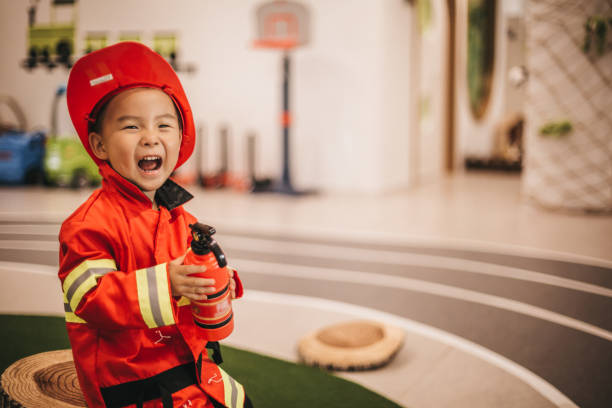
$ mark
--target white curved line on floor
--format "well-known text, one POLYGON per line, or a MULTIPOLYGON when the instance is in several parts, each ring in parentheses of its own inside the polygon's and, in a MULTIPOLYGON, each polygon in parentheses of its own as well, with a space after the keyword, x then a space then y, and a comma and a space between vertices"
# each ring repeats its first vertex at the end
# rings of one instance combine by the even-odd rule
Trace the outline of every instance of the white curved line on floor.
POLYGON ((219 233, 227 232, 233 234, 249 233, 272 234, 282 234, 288 237, 317 240, 323 239, 343 243, 348 242, 352 243, 369 244, 373 243, 385 245, 402 246, 411 246, 423 248, 466 250, 489 253, 531 257, 544 260, 553 260, 576 263, 612 269, 612 260, 549 249, 506 243, 483 241, 467 238, 450 238, 445 236, 425 235, 413 235, 395 232, 370 230, 361 230, 349 228, 341 229, 319 228, 300 226, 292 226, 288 232, 286 228, 281 230, 276 226, 271 227, 259 225, 250 225, 246 228, 243 222, 237 223, 229 222, 225 219, 215 219, 210 221, 216 228, 219 233))
MULTIPOLYGON (((576 319, 545 309, 518 301, 470 290, 427 281, 390 275, 326 268, 274 263, 233 258, 234 266, 252 273, 263 273, 302 278, 311 278, 332 281, 357 283, 394 288, 400 288, 473 302, 487 305, 542 319, 612 341, 612 332, 576 319)), ((29 248, 41 251, 57 251, 57 243, 46 241, 0 241, 0 248, 9 249, 20 249, 29 248)))
MULTIPOLYGON (((319 240, 323 239, 339 243, 377 244, 399 246, 410 246, 414 248, 464 250, 495 254, 529 257, 544 260, 561 261, 612 269, 612 260, 548 249, 538 248, 506 243, 498 243, 487 241, 482 241, 466 238, 453 238, 425 235, 411 235, 400 233, 377 231, 343 230, 305 227, 299 227, 293 226, 289 234, 283 231, 287 238, 319 240)), ((27 224, 10 224, 0 225, 0 233, 15 233, 57 235, 63 218, 43 217, 42 221, 52 221, 56 224, 32 224, 33 214, 29 213, 20 214, 4 214, 0 212, 0 222, 21 219, 29 220, 27 224)), ((248 233, 279 234, 278 228, 264 228, 254 225, 246 229, 242 223, 236 224, 222 220, 214 220, 213 224, 219 228, 216 229, 229 235, 239 235, 248 233)))
POLYGON ((238 259, 234 258, 232 265, 242 272, 273 275, 327 281, 364 284, 365 285, 404 289, 486 305, 514 312, 544 320, 612 341, 612 332, 590 324, 552 311, 518 301, 474 291, 426 281, 389 275, 325 268, 300 266, 238 259))
MULTIPOLYGON (((70 215, 72 211, 41 211, 37 210, 35 211, 29 210, 31 211, 0 211, 0 222, 14 222, 18 220, 26 220, 30 223, 51 224, 60 224, 70 215)), ((75 198, 80 203, 84 202, 87 198, 87 196, 75 198)))
MULTIPOLYGON (((234 237, 224 237, 224 242, 235 249, 264 252, 276 254, 280 253, 292 255, 307 256, 315 254, 319 257, 336 260, 341 259, 353 261, 376 262, 394 265, 426 267, 481 274, 542 284, 580 291, 607 297, 612 297, 612 289, 607 288, 596 285, 543 273, 483 262, 440 256, 363 249, 344 247, 333 247, 316 244, 275 241, 266 239, 234 237)), ((52 241, 0 240, 0 249, 31 249, 39 251, 58 251, 58 242, 52 241)))
POLYGON ((281 294, 255 290, 250 290, 245 293, 245 299, 266 303, 281 305, 292 305, 324 311, 333 310, 353 314, 361 319, 370 319, 399 327, 409 332, 416 333, 463 351, 483 360, 513 375, 529 385, 552 403, 559 407, 568 408, 578 407, 574 402, 545 380, 524 367, 488 349, 468 340, 450 333, 406 318, 364 307, 337 301, 299 295, 281 294))
POLYGON ((445 256, 429 255, 378 250, 331 246, 317 244, 286 242, 255 238, 229 237, 223 237, 224 246, 243 250, 281 254, 305 256, 315 256, 328 259, 342 259, 352 261, 375 262, 394 265, 411 266, 417 266, 481 274, 532 282, 554 286, 595 294, 612 298, 612 289, 607 288, 592 284, 539 272, 490 263, 445 256))
POLYGON ((0 270, 4 270, 10 272, 21 272, 33 274, 47 275, 58 276, 58 267, 46 265, 15 262, 0 261, 0 270))
POLYGON ((44 235, 53 236, 57 237, 59 233, 60 228, 59 224, 5 224, 0 226, 0 233, 5 234, 29 234, 44 235))
POLYGON ((0 240, 0 249, 10 249, 21 250, 25 249, 28 250, 43 251, 47 252, 52 251, 59 252, 59 241, 46 241, 26 240, 28 241, 20 240, 0 240))

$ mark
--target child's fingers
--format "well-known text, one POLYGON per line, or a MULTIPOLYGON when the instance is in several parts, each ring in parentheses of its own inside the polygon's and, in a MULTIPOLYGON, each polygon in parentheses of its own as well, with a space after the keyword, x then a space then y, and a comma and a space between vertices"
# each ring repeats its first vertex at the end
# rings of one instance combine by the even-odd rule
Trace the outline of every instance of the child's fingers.
POLYGON ((202 273, 206 271, 206 266, 202 265, 181 265, 180 269, 180 273, 184 275, 188 275, 196 273, 202 273))
POLYGON ((214 286, 216 280, 207 278, 190 277, 186 277, 188 278, 185 278, 184 285, 192 287, 210 287, 214 286))
POLYGON ((231 298, 234 299, 236 298, 236 294, 235 291, 236 287, 236 283, 234 277, 235 271, 233 268, 229 267, 227 268, 230 276, 230 286, 231 298))
POLYGON ((207 293, 210 293, 207 288, 199 287, 195 287, 197 288, 190 288, 194 296, 200 299, 206 299, 207 297, 207 293))
POLYGON ((195 294, 200 295, 205 295, 209 293, 213 293, 214 291, 214 286, 213 288, 209 287, 195 287, 197 288, 193 288, 195 294))
POLYGON ((208 299, 206 298, 208 297, 204 294, 192 293, 185 293, 183 296, 193 301, 200 301, 208 299))
POLYGON ((194 286, 182 285, 177 290, 178 294, 186 297, 191 300, 203 300, 207 299, 207 294, 214 293, 214 287, 202 287, 194 286))

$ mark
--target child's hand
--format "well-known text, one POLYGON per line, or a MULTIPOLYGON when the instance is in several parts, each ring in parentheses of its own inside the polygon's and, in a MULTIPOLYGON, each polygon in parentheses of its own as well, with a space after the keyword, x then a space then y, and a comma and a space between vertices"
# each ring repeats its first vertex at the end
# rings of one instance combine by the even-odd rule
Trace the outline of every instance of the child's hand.
POLYGON ((236 294, 235 291, 236 287, 236 283, 234 278, 234 274, 235 270, 229 267, 227 267, 230 277, 230 284, 231 298, 234 299, 236 298, 236 294))
POLYGON ((205 271, 206 267, 202 265, 182 265, 185 255, 168 262, 168 271, 170 279, 172 294, 174 296, 183 296, 191 300, 198 301, 207 299, 206 294, 215 293, 214 283, 214 279, 210 279, 188 276, 194 273, 201 273, 205 271))

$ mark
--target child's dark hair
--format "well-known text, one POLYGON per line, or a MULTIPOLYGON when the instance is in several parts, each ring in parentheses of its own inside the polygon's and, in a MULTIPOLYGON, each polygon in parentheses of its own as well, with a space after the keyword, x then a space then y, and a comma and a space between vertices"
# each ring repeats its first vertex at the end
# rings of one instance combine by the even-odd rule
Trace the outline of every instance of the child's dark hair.
POLYGON ((102 126, 108 105, 110 101, 110 100, 106 102, 105 102, 99 110, 93 122, 90 121, 88 127, 88 133, 96 133, 101 134, 102 128, 102 126))

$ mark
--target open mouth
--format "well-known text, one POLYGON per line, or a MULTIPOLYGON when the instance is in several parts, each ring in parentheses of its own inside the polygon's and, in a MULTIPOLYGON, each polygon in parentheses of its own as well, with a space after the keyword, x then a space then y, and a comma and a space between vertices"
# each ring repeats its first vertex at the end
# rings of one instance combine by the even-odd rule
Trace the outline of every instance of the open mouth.
POLYGON ((145 156, 145 157, 140 160, 139 159, 138 165, 143 171, 147 172, 151 172, 157 170, 161 167, 162 163, 162 158, 159 156, 145 156))

